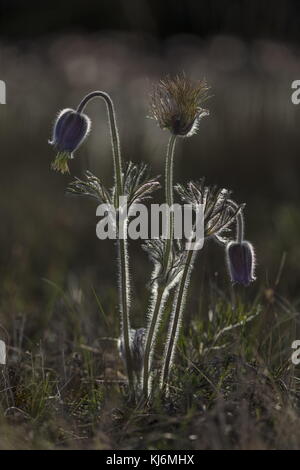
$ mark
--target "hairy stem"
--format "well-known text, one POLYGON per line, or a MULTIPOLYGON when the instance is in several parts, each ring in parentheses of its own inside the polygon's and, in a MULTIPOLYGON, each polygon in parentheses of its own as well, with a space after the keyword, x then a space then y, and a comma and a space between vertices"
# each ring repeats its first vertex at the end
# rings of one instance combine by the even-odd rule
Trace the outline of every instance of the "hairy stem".
MULTIPOLYGON (((134 380, 132 364, 132 357, 130 339, 129 297, 130 293, 130 283, 128 265, 128 260, 126 234, 122 234, 118 233, 117 245, 120 281, 119 283, 120 303, 122 333, 124 345, 126 361, 126 366, 128 377, 130 394, 132 399, 134 399, 134 380)), ((119 135, 113 101, 108 94, 102 91, 94 91, 85 96, 77 108, 77 112, 81 113, 89 101, 95 98, 100 98, 104 100, 107 108, 108 117, 110 129, 114 165, 115 195, 115 207, 119 209, 119 199, 123 192, 123 181, 122 162, 119 135)), ((119 212, 118 217, 119 220, 119 212)))
MULTIPOLYGON (((155 346, 159 322, 169 290, 166 281, 165 282, 165 286, 160 286, 155 282, 152 300, 151 302, 152 306, 150 313, 150 322, 147 329, 147 333, 144 356, 143 379, 143 393, 145 398, 148 399, 149 395, 150 383, 151 361, 153 350, 155 346)), ((168 212, 166 242, 164 254, 162 277, 166 279, 167 274, 172 264, 172 256, 174 232, 173 192, 173 167, 174 153, 176 141, 176 136, 172 135, 169 140, 168 144, 165 167, 165 196, 168 212)))
POLYGON ((120 142, 113 101, 110 96, 106 93, 102 91, 94 91, 85 96, 82 100, 77 108, 77 112, 82 113, 85 107, 89 101, 95 98, 100 98, 104 100, 107 108, 111 137, 112 145, 114 168, 114 175, 116 187, 116 207, 118 207, 118 199, 123 192, 123 182, 122 163, 120 147, 120 142))
POLYGON ((164 274, 168 273, 172 260, 172 252, 174 233, 174 222, 173 199, 173 169, 174 153, 176 141, 176 136, 172 135, 169 140, 167 151, 165 169, 165 193, 166 203, 169 209, 168 213, 167 228, 167 236, 165 253, 164 262, 164 274))
POLYGON ((153 294, 154 298, 152 299, 153 309, 150 316, 150 323, 147 332, 145 348, 144 356, 143 379, 143 393, 145 398, 147 399, 149 395, 149 375, 151 367, 151 361, 153 350, 155 343, 157 332, 159 324, 159 319, 161 315, 163 308, 164 304, 164 300, 166 296, 166 288, 156 286, 153 294))
POLYGON ((245 225, 244 219, 243 210, 236 202, 230 199, 228 199, 227 203, 233 211, 237 211, 238 209, 238 213, 236 215, 236 242, 241 243, 242 243, 244 239, 245 225))
POLYGON ((165 348, 163 365, 160 384, 161 388, 165 387, 168 381, 171 366, 180 330, 182 316, 185 305, 187 292, 191 274, 197 253, 197 250, 188 250, 186 257, 184 270, 178 286, 176 290, 168 333, 167 342, 165 348))
MULTIPOLYGON (((236 218, 236 241, 241 244, 243 242, 244 238, 244 234, 245 228, 243 212, 244 211, 240 210, 237 215, 236 218)), ((229 201, 236 210, 238 207, 238 205, 232 201, 229 201)))

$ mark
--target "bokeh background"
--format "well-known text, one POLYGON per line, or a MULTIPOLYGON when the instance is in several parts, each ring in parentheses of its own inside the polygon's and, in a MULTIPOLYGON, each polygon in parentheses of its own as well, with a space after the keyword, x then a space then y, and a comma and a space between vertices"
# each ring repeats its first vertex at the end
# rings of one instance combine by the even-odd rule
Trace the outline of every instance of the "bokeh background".
MULTIPOLYGON (((300 5, 297 1, 153 0, 30 1, 0 0, 0 77, 7 85, 7 104, 0 106, 0 336, 8 345, 8 366, 1 369, 0 420, 0 448, 37 448, 72 447, 105 449, 299 448, 299 380, 291 362, 291 342, 299 336, 300 214, 299 210, 300 140, 300 107, 291 103, 292 82, 300 78, 300 46, 299 21, 300 5), (257 281, 248 288, 230 286, 223 249, 211 243, 200 253, 193 276, 177 354, 172 401, 132 419, 123 399, 126 376, 116 347, 119 330, 115 243, 96 239, 96 203, 66 195, 66 187, 76 176, 82 177, 88 168, 110 186, 112 182, 112 159, 105 105, 100 101, 93 101, 86 110, 92 120, 92 132, 71 163, 71 175, 62 176, 49 169, 55 153, 48 143, 56 114, 65 107, 76 107, 83 95, 98 88, 109 92, 115 103, 124 159, 149 163, 153 175, 163 175, 168 133, 161 131, 149 117, 149 93, 153 84, 162 77, 183 72, 193 80, 205 78, 211 87, 210 116, 202 121, 197 136, 177 142, 174 180, 183 183, 205 176, 207 183, 231 189, 236 202, 246 202, 246 237, 253 242, 257 256, 257 281), (218 332, 227 327, 225 343, 214 347, 218 332), (262 315, 250 324, 243 323, 254 315, 259 304, 262 315), (238 321, 241 328, 227 329, 238 321)), ((152 267, 139 241, 129 243, 132 280, 132 327, 144 327, 149 295, 147 285, 152 267)), ((161 353, 158 347, 154 359, 159 363, 161 353)), ((157 202, 163 199, 162 190, 155 195, 157 202)))
MULTIPOLYGON (((167 74, 184 73, 193 80, 207 78, 212 96, 207 104, 211 116, 202 121, 198 136, 178 142, 175 163, 175 181, 185 182, 205 176, 208 183, 232 189, 236 200, 246 203, 246 235, 255 245, 258 263, 257 271, 258 281, 246 292, 250 298, 275 286, 279 266, 284 264, 277 289, 296 306, 298 301, 300 254, 299 236, 300 108, 291 103, 291 82, 300 78, 299 3, 279 1, 271 10, 268 2, 213 2, 192 1, 176 2, 124 1, 96 2, 31 2, 1 1, 0 78, 7 84, 7 104, 0 107, 1 170, 0 175, 0 242, 1 320, 8 328, 21 314, 47 325, 48 304, 54 292, 69 290, 75 297, 85 295, 95 310, 94 288, 106 309, 110 309, 116 291, 115 248, 111 242, 100 242, 95 235, 96 219, 94 203, 65 196, 65 188, 74 176, 81 176, 88 168, 110 185, 112 181, 112 161, 105 106, 101 101, 92 102, 87 111, 93 122, 91 135, 77 153, 71 168, 72 176, 60 176, 49 169, 54 153, 48 142, 56 113, 65 107, 75 107, 84 94, 95 89, 102 89, 110 93, 115 102, 124 159, 149 162, 153 175, 163 174, 163 165, 168 136, 148 117, 148 98, 152 83, 167 74)), ((191 304, 198 308, 200 278, 209 282, 200 289, 204 296, 212 284, 226 292, 230 290, 222 248, 209 247, 199 260, 191 304)), ((148 292, 145 286, 151 268, 139 243, 131 243, 135 322, 139 327, 146 309, 148 292)), ((100 334, 94 324, 91 316, 89 330, 91 334, 100 334)), ((33 325, 27 336, 35 334, 33 325)))

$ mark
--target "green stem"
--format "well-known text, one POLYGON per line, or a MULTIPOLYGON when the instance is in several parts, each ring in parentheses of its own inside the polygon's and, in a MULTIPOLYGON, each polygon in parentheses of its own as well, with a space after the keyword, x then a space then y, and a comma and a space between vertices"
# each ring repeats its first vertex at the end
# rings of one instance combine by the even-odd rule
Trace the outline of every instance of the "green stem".
POLYGON ((181 322, 181 319, 185 304, 187 291, 191 273, 197 252, 197 250, 189 250, 187 254, 183 273, 176 291, 173 307, 173 312, 171 318, 167 342, 165 349, 164 356, 163 367, 161 375, 161 381, 160 385, 162 389, 167 384, 169 377, 170 369, 176 345, 178 339, 181 322))
MULTIPOLYGON (((126 363, 126 367, 128 376, 130 395, 133 400, 135 395, 134 386, 134 379, 132 363, 132 358, 130 338, 129 300, 130 284, 128 266, 128 261, 126 237, 122 238, 118 232, 117 248, 118 250, 118 259, 120 270, 120 282, 119 286, 120 292, 120 306, 122 321, 122 334, 124 343, 126 363)), ((89 101, 97 97, 103 99, 106 104, 110 129, 113 155, 114 169, 114 177, 116 190, 115 193, 115 204, 116 210, 119 206, 119 199, 123 192, 123 181, 122 162, 120 146, 120 142, 113 101, 108 94, 102 91, 95 91, 88 94, 80 103, 76 111, 81 113, 89 101)))

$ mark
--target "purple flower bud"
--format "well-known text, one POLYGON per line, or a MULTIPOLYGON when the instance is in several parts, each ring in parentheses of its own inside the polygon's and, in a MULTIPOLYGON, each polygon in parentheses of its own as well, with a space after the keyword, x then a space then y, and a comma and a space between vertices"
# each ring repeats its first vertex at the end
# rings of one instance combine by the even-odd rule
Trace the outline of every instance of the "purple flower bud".
POLYGON ((86 115, 70 109, 65 109, 59 113, 54 126, 52 140, 48 142, 55 147, 58 151, 56 158, 52 165, 53 169, 60 171, 64 173, 69 171, 68 166, 68 160, 73 158, 73 153, 80 145, 86 137, 90 129, 90 120, 86 115))
POLYGON ((226 258, 229 272, 232 282, 242 284, 246 286, 255 280, 254 272, 255 264, 255 258, 253 246, 247 241, 242 241, 241 243, 237 242, 231 242, 227 244, 226 251, 226 258))

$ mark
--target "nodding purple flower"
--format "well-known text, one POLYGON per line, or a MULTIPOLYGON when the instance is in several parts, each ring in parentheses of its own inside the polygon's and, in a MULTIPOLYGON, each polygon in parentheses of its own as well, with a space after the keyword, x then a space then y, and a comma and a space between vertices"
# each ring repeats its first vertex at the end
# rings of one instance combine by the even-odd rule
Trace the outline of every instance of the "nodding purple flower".
POLYGON ((71 109, 65 109, 59 113, 59 114, 54 125, 52 140, 48 142, 55 147, 58 152, 54 162, 51 165, 53 169, 64 173, 69 172, 68 164, 68 160, 73 158, 73 153, 80 145, 89 133, 90 127, 90 120, 86 115, 71 109))
POLYGON ((230 276, 233 283, 238 283, 246 286, 255 280, 254 272, 255 266, 255 258, 253 246, 249 242, 245 241, 239 242, 233 241, 227 244, 226 251, 226 258, 230 276))

